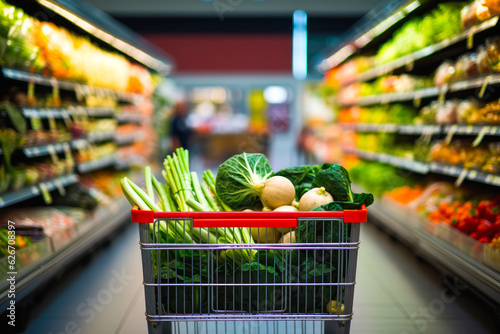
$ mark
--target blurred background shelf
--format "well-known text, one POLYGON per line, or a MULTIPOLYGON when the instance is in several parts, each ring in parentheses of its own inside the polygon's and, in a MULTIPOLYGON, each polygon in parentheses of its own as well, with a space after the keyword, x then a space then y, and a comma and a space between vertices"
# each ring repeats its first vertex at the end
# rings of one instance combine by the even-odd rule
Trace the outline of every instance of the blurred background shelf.
MULTIPOLYGON (((113 237, 113 233, 118 228, 127 222, 130 214, 130 204, 124 199, 119 199, 114 208, 104 207, 100 207, 94 215, 89 216, 83 225, 91 225, 86 231, 81 231, 77 228, 73 238, 62 248, 56 250, 51 246, 43 256, 31 265, 21 269, 16 276, 16 299, 19 301, 25 298, 36 290, 42 288, 49 283, 51 279, 65 271, 70 265, 83 256, 91 252, 100 244, 113 237)), ((7 282, 5 281, 0 286, 0 306, 5 309, 9 300, 8 296, 7 282)))
POLYGON ((98 170, 113 166, 116 162, 116 157, 113 153, 113 155, 106 156, 98 159, 86 162, 80 163, 77 165, 77 169, 79 173, 87 173, 98 170))
POLYGON ((469 287, 473 289, 489 303, 494 304, 500 300, 500 273, 469 255, 442 239, 430 233, 421 226, 409 223, 409 219, 404 217, 389 206, 383 204, 380 200, 376 200, 374 204, 370 207, 369 215, 377 224, 412 248, 414 252, 432 264, 444 274, 453 277, 460 277, 469 287))
POLYGON ((90 86, 83 84, 57 79, 53 77, 49 77, 34 73, 26 72, 27 71, 12 68, 2 67, 1 70, 5 78, 27 82, 46 86, 57 87, 61 89, 84 93, 85 94, 90 94, 114 97, 121 100, 133 103, 139 99, 143 99, 141 95, 131 93, 119 92, 109 89, 90 86))
POLYGON ((11 191, 1 194, 0 195, 0 208, 6 207, 10 205, 24 201, 33 198, 42 194, 40 187, 42 184, 48 191, 52 191, 60 188, 61 187, 65 187, 78 182, 79 178, 77 174, 71 174, 69 175, 63 176, 56 178, 52 180, 42 182, 36 185, 30 186, 19 190, 11 191))

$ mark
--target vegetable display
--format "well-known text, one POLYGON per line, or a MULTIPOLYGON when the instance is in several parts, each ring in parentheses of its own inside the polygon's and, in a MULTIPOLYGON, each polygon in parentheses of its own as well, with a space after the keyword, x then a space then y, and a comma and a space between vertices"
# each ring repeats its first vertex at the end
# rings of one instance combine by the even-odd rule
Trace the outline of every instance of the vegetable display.
MULTIPOLYGON (((340 165, 325 164, 321 166, 301 166, 285 169, 274 174, 268 159, 264 155, 243 153, 232 157, 219 166, 216 179, 211 171, 205 171, 201 181, 196 172, 191 172, 189 164, 189 152, 181 148, 165 159, 162 174, 166 182, 162 183, 153 175, 149 167, 145 167, 145 184, 143 189, 125 177, 121 181, 122 189, 131 205, 136 205, 141 210, 164 211, 209 211, 256 210, 282 212, 295 212, 299 210, 333 211, 346 209, 360 209, 362 204, 369 205, 374 201, 371 194, 352 194, 348 172, 340 165)), ((298 283, 317 280, 334 283, 346 272, 345 264, 339 263, 338 250, 304 250, 253 248, 253 244, 273 244, 346 242, 350 240, 350 227, 338 220, 299 220, 296 228, 266 227, 239 228, 219 227, 202 228, 194 226, 192 220, 165 220, 149 225, 151 241, 156 243, 195 244, 219 244, 217 248, 189 250, 172 249, 154 250, 152 257, 156 276, 161 275, 162 283, 207 283, 220 281, 237 284, 245 284, 255 282, 293 282, 298 283), (223 248, 229 244, 241 244, 247 247, 223 248), (335 272, 342 269, 341 274, 335 272)), ((217 291, 220 287, 212 288, 202 286, 187 289, 176 285, 167 285, 162 290, 162 302, 166 312, 178 313, 180 309, 196 312, 210 312, 209 300, 212 293, 220 308, 239 310, 277 311, 289 308, 290 312, 326 312, 326 307, 335 297, 343 301, 343 294, 334 286, 323 287, 283 286, 264 285, 247 289, 225 288, 223 293, 217 291), (309 294, 309 298, 299 305, 288 305, 284 294, 291 298, 309 294), (183 299, 180 304, 171 305, 169 297, 182 293, 183 299)))

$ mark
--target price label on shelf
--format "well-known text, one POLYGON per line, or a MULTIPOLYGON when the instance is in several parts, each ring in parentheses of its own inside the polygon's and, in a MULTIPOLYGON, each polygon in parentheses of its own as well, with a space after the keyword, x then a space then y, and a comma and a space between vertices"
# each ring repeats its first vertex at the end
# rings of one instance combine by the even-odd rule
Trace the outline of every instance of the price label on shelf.
POLYGON ((459 175, 455 183, 456 188, 457 187, 461 186, 461 185, 467 176, 468 172, 469 172, 468 169, 466 169, 464 168, 459 175))
POLYGON ((30 117, 30 122, 32 129, 36 131, 44 129, 43 128, 43 124, 40 118, 36 117, 32 117, 31 119, 30 117))
POLYGON ((485 135, 489 132, 490 128, 489 126, 483 126, 480 131, 475 140, 473 141, 472 146, 473 147, 477 147, 482 141, 485 135))
POLYGON ((48 189, 45 183, 44 184, 43 182, 39 184, 39 187, 42 194, 42 196, 46 204, 51 204, 53 200, 49 190, 48 189))
POLYGON ((59 194, 62 196, 66 195, 66 190, 63 185, 61 181, 58 179, 54 181, 54 184, 58 190, 59 194))
POLYGON ((489 83, 492 79, 492 76, 490 75, 488 76, 486 76, 483 82, 480 90, 478 94, 479 99, 480 98, 483 98, 484 94, 489 83))
POLYGON ((414 66, 415 60, 412 58, 411 57, 405 66, 405 69, 409 72, 411 72, 414 68, 414 66))
POLYGON ((74 88, 77 102, 83 102, 84 100, 84 92, 83 88, 81 84, 75 83, 74 88))
POLYGON ((53 162, 55 163, 59 162, 59 158, 57 154, 54 146, 52 145, 47 145, 46 148, 50 155, 53 162))
POLYGON ((467 37, 467 49, 469 49, 469 50, 473 48, 473 43, 475 31, 475 26, 474 26, 470 28, 467 37))
POLYGON ((448 84, 445 84, 440 88, 439 93, 438 102, 441 104, 443 104, 445 100, 445 98, 449 88, 448 84))
POLYGON ((449 128, 448 132, 444 141, 445 144, 448 145, 450 144, 452 139, 458 128, 458 125, 454 125, 449 128))
POLYGON ((56 122, 52 114, 48 113, 50 114, 47 114, 47 117, 49 125, 49 129, 53 131, 57 131, 57 129, 56 122))

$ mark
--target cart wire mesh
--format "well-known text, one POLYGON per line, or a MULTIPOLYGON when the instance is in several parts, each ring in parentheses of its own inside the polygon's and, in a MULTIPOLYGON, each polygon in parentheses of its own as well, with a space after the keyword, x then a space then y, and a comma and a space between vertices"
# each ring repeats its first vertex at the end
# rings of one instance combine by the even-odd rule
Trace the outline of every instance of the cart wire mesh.
POLYGON ((366 222, 366 209, 353 211, 351 215, 347 215, 348 211, 316 214, 308 212, 280 213, 281 218, 273 217, 263 218, 263 213, 245 213, 252 218, 242 218, 243 212, 207 213, 204 219, 200 219, 200 213, 156 213, 133 210, 133 220, 139 224, 148 328, 150 333, 163 332, 242 332, 236 328, 267 332, 279 333, 269 321, 294 323, 286 332, 306 333, 306 326, 301 322, 324 321, 319 326, 314 323, 308 332, 349 332, 352 310, 360 224, 347 222, 366 222), (192 240, 208 229, 216 233, 218 237, 215 243, 181 243, 177 240, 169 240, 169 220, 174 220, 192 240), (253 233, 259 235, 259 240, 272 240, 272 243, 247 243, 227 242, 226 233, 233 233, 232 228, 251 227, 253 233), (278 243, 278 238, 290 232, 295 235, 294 242, 278 243))

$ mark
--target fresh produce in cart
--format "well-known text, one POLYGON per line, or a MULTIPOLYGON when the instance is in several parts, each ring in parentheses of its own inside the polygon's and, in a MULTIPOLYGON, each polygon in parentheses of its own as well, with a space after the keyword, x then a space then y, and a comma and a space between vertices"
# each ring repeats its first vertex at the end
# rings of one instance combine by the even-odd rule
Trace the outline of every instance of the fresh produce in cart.
MULTIPOLYGON (((333 301, 344 304, 344 288, 338 290, 336 283, 346 282, 347 262, 339 261, 339 252, 347 259, 350 253, 346 250, 314 248, 308 249, 292 248, 294 243, 329 243, 348 242, 351 237, 350 225, 338 220, 299 220, 296 227, 277 227, 264 223, 256 227, 224 227, 220 226, 198 227, 192 219, 164 219, 148 225, 151 242, 163 244, 189 244, 198 246, 151 250, 155 279, 164 283, 159 297, 165 314, 190 313, 210 313, 213 309, 221 311, 253 312, 278 311, 328 313, 327 304, 333 301), (283 248, 263 248, 261 244, 288 245, 283 248), (305 283, 319 281, 333 284, 325 286, 305 283), (297 304, 289 301, 297 300, 301 296, 309 296, 297 304), (260 286, 252 286, 252 282, 261 282, 260 286)), ((320 166, 297 166, 274 173, 268 160, 263 154, 245 153, 233 156, 219 167, 216 178, 210 170, 203 172, 201 181, 196 172, 190 170, 188 151, 181 148, 165 159, 162 174, 166 182, 162 183, 153 175, 149 167, 145 167, 145 190, 127 178, 121 180, 122 190, 132 206, 137 206, 140 210, 174 212, 207 212, 222 211, 269 212, 270 218, 274 214, 285 213, 299 216, 301 210, 329 211, 358 210, 373 203, 373 196, 369 194, 356 194, 352 192, 348 172, 340 165, 324 164, 320 166)))

